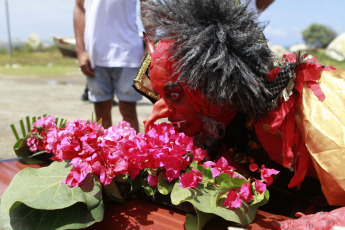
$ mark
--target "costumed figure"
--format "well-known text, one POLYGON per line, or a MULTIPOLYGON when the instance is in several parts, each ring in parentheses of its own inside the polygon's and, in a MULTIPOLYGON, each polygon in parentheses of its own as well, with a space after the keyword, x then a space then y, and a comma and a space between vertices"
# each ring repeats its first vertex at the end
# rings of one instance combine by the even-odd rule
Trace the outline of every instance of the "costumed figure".
MULTIPOLYGON (((145 130, 158 119, 167 117, 176 129, 192 136, 197 144, 206 149, 214 159, 224 156, 234 164, 237 169, 247 172, 251 176, 258 176, 249 169, 249 164, 254 163, 281 171, 270 187, 270 200, 264 209, 273 213, 294 217, 296 212, 310 214, 324 211, 322 215, 307 215, 299 219, 297 225, 313 226, 315 224, 325 228, 335 225, 345 225, 345 208, 339 207, 345 205, 345 171, 341 168, 345 159, 345 114, 344 103, 345 71, 323 66, 310 55, 299 53, 285 55, 281 61, 277 61, 268 46, 263 33, 264 26, 256 22, 254 13, 246 11, 247 4, 241 4, 235 0, 154 0, 145 2, 144 8, 148 23, 157 30, 157 38, 146 39, 150 53, 146 58, 133 85, 155 103, 152 113, 145 122, 145 130)), ((295 220, 289 223, 283 222, 277 227, 292 226, 295 220)))

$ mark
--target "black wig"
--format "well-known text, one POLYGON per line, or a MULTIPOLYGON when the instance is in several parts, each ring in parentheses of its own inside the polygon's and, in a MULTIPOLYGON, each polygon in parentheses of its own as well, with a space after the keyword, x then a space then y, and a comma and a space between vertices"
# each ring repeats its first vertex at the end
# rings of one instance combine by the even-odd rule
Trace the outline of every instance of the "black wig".
POLYGON ((240 4, 238 0, 147 0, 142 7, 146 25, 154 26, 157 36, 153 40, 171 39, 175 41, 171 50, 173 58, 176 62, 175 71, 179 73, 179 81, 184 81, 190 90, 200 89, 202 93, 210 101, 219 105, 225 104, 235 108, 238 112, 242 112, 255 119, 268 112, 271 107, 270 102, 271 95, 264 85, 266 75, 273 64, 273 55, 269 48, 263 35, 263 27, 255 21, 255 13, 246 10, 248 4, 240 4))

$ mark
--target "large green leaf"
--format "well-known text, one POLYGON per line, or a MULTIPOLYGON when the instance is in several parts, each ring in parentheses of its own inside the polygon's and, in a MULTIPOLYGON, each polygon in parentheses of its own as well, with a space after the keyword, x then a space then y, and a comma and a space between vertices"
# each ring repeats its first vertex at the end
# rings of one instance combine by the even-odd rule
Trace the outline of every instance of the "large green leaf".
POLYGON ((201 230, 209 221, 213 219, 215 215, 208 213, 204 213, 196 209, 196 211, 195 209, 197 215, 195 215, 191 213, 187 213, 186 216, 186 221, 185 226, 186 230, 201 230))
POLYGON ((61 229, 78 229, 87 227, 93 224, 93 223, 101 221, 103 218, 104 208, 103 203, 101 200, 100 203, 93 209, 89 211, 84 203, 77 203, 69 207, 63 209, 53 210, 44 210, 34 209, 22 204, 17 207, 12 211, 8 214, 0 217, 0 225, 2 230, 11 230, 9 229, 18 230, 26 229, 30 230, 33 229, 38 230, 61 229))
POLYGON ((2 230, 12 230, 33 229, 37 230, 40 229, 44 230, 49 229, 78 229, 87 227, 93 224, 93 223, 101 221, 103 218, 104 208, 103 203, 104 202, 100 201, 99 205, 90 211, 88 211, 86 205, 82 203, 75 204, 70 207, 62 209, 56 210, 43 210, 33 209, 23 204, 19 205, 9 214, 0 213, 0 226, 2 230))
MULTIPOLYGON (((11 230, 13 229, 10 224, 10 219, 9 214, 6 214, 1 211, 1 208, 0 211, 0 229, 3 230, 11 230)), ((1 199, 0 201, 0 208, 1 206, 1 199)))
POLYGON ((208 213, 218 215, 226 220, 234 222, 240 224, 241 226, 245 226, 252 222, 255 218, 256 208, 248 205, 244 202, 242 207, 232 210, 229 209, 222 206, 223 199, 217 199, 219 191, 213 186, 208 184, 202 183, 198 185, 198 188, 194 189, 190 189, 182 188, 176 183, 172 191, 171 196, 171 200, 173 204, 177 205, 184 202, 189 202, 193 205, 195 209, 204 213, 208 213))
POLYGON ((90 175, 87 176, 81 187, 77 187, 71 188, 67 185, 61 183, 71 170, 71 166, 64 162, 54 162, 48 167, 37 169, 27 168, 18 173, 13 179, 1 199, 0 225, 2 229, 72 229, 84 228, 103 219, 104 208, 102 200, 102 194, 100 182, 90 175))
POLYGON ((2 203, 1 207, 3 212, 6 213, 15 208, 18 204, 23 203, 26 205, 35 209, 39 209, 52 210, 65 208, 77 203, 78 201, 86 204, 89 210, 95 208, 99 203, 102 198, 101 195, 101 186, 99 182, 93 179, 91 175, 88 176, 82 185, 82 188, 78 187, 71 188, 67 185, 60 182, 67 177, 72 167, 65 162, 53 162, 50 166, 38 169, 26 168, 18 173, 13 179, 4 193, 2 197, 2 203))

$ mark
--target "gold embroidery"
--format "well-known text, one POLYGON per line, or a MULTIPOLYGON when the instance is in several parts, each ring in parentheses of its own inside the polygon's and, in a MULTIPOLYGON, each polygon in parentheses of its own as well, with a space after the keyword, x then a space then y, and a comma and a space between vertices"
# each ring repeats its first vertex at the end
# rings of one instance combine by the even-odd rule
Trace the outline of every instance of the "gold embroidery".
POLYGON ((133 81, 133 86, 138 90, 144 94, 156 101, 160 99, 160 97, 152 88, 150 80, 146 73, 147 73, 149 67, 151 62, 151 57, 149 53, 145 58, 143 62, 136 77, 133 81))

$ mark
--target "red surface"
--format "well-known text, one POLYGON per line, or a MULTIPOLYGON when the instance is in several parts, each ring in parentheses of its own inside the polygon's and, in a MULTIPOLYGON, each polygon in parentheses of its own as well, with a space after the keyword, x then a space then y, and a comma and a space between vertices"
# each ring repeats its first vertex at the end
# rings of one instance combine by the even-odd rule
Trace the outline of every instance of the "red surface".
MULTIPOLYGON (((112 202, 107 202, 105 206, 105 213, 104 220, 89 227, 88 230, 110 229, 127 230, 143 229, 162 230, 184 230, 185 215, 184 212, 141 198, 137 198, 128 201, 124 204, 120 204, 112 202)), ((16 160, 0 161, 0 196, 3 194, 6 188, 16 173, 26 167, 39 168, 39 165, 25 165, 16 160)), ((256 217, 254 222, 245 228, 246 229, 256 230, 263 229, 274 229, 272 223, 275 221, 280 221, 290 219, 286 217, 277 215, 258 210, 256 217)), ((231 226, 231 222, 227 222, 221 218, 215 218, 205 226, 204 230, 219 230, 226 229, 231 226)))

